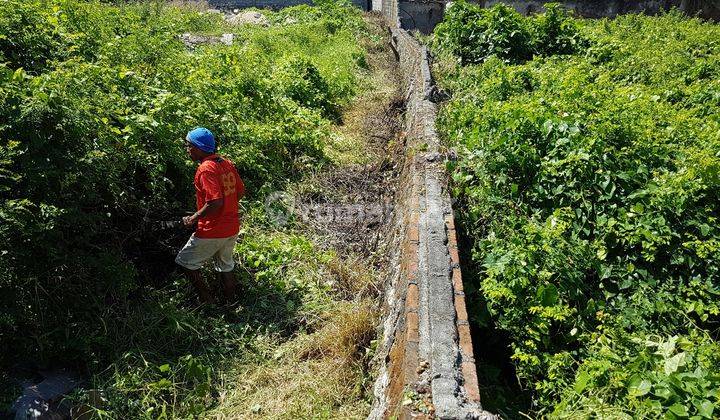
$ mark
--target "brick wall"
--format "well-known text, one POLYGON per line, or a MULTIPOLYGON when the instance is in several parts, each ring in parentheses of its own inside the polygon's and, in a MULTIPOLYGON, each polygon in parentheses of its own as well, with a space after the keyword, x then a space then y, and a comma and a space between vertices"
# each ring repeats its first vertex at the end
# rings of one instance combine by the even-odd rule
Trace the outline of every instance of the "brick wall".
POLYGON ((395 251, 392 257, 393 269, 385 288, 385 306, 384 337, 377 353, 382 366, 375 388, 376 400, 370 418, 422 418, 432 416, 445 419, 464 418, 496 418, 481 409, 476 372, 462 282, 452 207, 448 192, 444 158, 435 129, 436 106, 430 99, 433 87, 426 49, 404 30, 392 28, 392 44, 399 62, 406 90, 406 108, 403 165, 397 190, 392 238, 395 251))

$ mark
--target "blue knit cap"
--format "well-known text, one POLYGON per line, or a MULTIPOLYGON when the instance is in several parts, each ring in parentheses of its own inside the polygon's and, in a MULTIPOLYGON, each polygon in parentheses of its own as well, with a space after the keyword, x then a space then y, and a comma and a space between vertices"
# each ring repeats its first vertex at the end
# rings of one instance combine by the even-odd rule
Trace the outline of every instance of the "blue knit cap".
POLYGON ((211 131, 202 127, 198 127, 187 133, 186 140, 194 146, 203 151, 207 153, 212 153, 215 151, 216 145, 214 136, 211 131))

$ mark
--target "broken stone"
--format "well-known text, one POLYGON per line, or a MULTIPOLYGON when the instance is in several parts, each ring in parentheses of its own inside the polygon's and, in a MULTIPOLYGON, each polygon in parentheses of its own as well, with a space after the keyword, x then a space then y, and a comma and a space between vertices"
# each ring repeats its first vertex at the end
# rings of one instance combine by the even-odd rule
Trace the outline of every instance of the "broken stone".
POLYGON ((221 36, 212 36, 200 35, 188 33, 183 34, 179 35, 179 39, 189 48, 193 49, 201 45, 215 45, 217 44, 232 45, 234 38, 234 34, 224 34, 221 36))
POLYGON ((220 42, 226 45, 232 45, 234 38, 234 34, 223 34, 221 37, 220 42))
POLYGON ((266 16, 261 13, 254 11, 245 11, 247 12, 237 13, 234 15, 227 18, 227 22, 234 25, 240 25, 247 24, 265 26, 269 26, 269 22, 266 16))

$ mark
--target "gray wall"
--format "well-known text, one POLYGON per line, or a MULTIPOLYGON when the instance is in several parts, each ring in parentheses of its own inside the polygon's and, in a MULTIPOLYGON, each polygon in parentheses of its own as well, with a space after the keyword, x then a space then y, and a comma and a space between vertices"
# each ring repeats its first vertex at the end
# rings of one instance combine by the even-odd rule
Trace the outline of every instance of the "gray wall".
MULTIPOLYGON (((573 10, 580 16, 593 18, 608 17, 614 17, 620 14, 635 13, 657 14, 664 10, 668 10, 675 7, 690 15, 697 15, 707 19, 720 20, 720 0, 635 0, 631 1, 609 0, 569 0, 560 2, 568 8, 573 10)), ((521 13, 528 14, 540 11, 549 0, 480 0, 475 2, 486 7, 499 3, 504 3, 512 6, 521 13)))
POLYGON ((398 5, 398 16, 400 23, 400 27, 407 30, 418 30, 425 34, 429 34, 438 23, 442 21, 444 12, 445 2, 441 1, 415 1, 399 0, 398 5))
MULTIPOLYGON (((237 8, 239 9, 252 7, 278 9, 303 4, 313 4, 312 0, 209 0, 208 2, 212 7, 219 8, 237 8)), ((372 0, 351 0, 352 3, 363 10, 371 10, 372 0)))
MULTIPOLYGON (((690 15, 697 15, 703 18, 720 21, 720 0, 634 0, 630 1, 610 0, 558 0, 563 4, 580 16, 593 18, 606 17, 612 17, 627 13, 637 13, 656 14, 675 7, 690 15)), ((446 2, 441 0, 381 0, 383 13, 392 22, 399 22, 400 27, 407 30, 418 30, 423 33, 430 33, 442 19, 446 2)), ((528 14, 543 11, 543 5, 552 0, 470 0, 485 7, 489 7, 498 3, 504 3, 512 6, 521 13, 528 14)))

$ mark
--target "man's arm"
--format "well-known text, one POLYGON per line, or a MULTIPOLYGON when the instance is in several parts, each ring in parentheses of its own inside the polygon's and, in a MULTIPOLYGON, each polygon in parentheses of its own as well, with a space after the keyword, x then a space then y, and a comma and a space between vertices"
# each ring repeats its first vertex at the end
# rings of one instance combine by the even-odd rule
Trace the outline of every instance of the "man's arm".
POLYGON ((194 214, 190 216, 183 217, 183 221, 184 225, 188 227, 192 226, 196 223, 199 218, 207 216, 212 216, 219 213, 223 206, 224 202, 224 198, 221 198, 213 200, 207 201, 203 207, 194 214))

